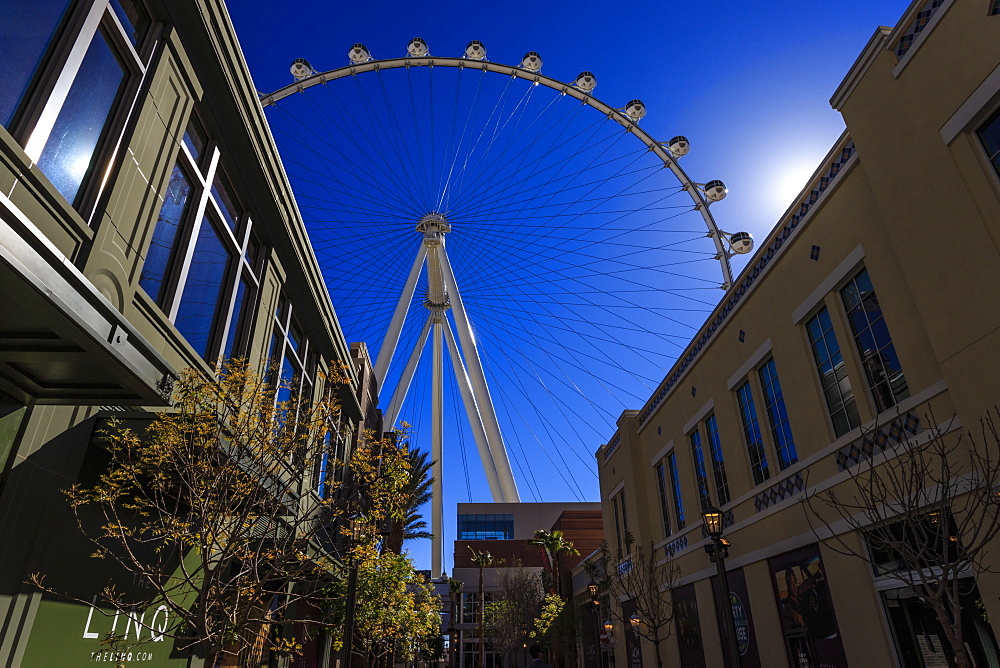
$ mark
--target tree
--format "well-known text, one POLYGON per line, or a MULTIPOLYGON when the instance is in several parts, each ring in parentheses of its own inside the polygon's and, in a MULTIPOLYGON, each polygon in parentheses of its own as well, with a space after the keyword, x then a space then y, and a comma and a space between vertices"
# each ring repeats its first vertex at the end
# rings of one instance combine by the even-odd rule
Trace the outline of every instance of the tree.
POLYGON ((402 516, 391 521, 387 547, 391 551, 401 554, 404 541, 414 539, 431 539, 434 535, 427 531, 427 523, 419 513, 419 508, 431 499, 433 479, 431 475, 432 461, 428 461, 428 453, 418 450, 410 450, 407 455, 409 464, 406 482, 401 492, 402 516))
POLYGON ((543 588, 540 576, 522 567, 503 569, 499 577, 499 588, 495 600, 485 604, 485 621, 484 628, 485 636, 504 659, 513 662, 517 649, 527 643, 531 629, 542 610, 543 596, 543 588))
MULTIPOLYGON (((212 378, 197 370, 183 371, 176 386, 174 409, 156 415, 144 430, 113 423, 104 434, 108 465, 93 487, 74 486, 65 491, 82 534, 95 546, 93 557, 107 561, 133 576, 141 586, 125 593, 110 583, 99 596, 101 604, 125 615, 155 607, 162 613, 153 632, 173 638, 177 650, 191 650, 204 658, 204 666, 214 666, 220 653, 234 656, 252 648, 294 652, 302 639, 269 637, 277 625, 297 623, 314 630, 321 621, 322 591, 339 569, 336 553, 348 514, 363 511, 373 523, 398 512, 398 494, 406 474, 405 448, 390 442, 367 442, 355 448, 348 463, 350 484, 339 484, 324 500, 312 493, 317 465, 339 437, 340 411, 335 395, 344 378, 328 378, 323 395, 276 401, 282 388, 255 374, 244 361, 230 361, 212 378)), ((44 575, 33 574, 32 581, 45 590, 44 575)))
MULTIPOLYGON (((951 434, 951 425, 932 427, 921 437, 889 439, 877 424, 862 436, 863 452, 859 462, 847 469, 849 476, 842 489, 812 490, 802 498, 803 509, 817 537, 833 550, 869 563, 879 573, 895 576, 933 611, 944 632, 958 668, 973 666, 963 639, 962 609, 963 575, 993 570, 984 560, 988 547, 1000 532, 1000 461, 997 456, 1000 440, 993 411, 980 420, 978 439, 970 432, 951 434), (851 541, 854 535, 862 539, 857 543, 851 541)), ((931 425, 938 425, 931 413, 927 418, 931 425)))
MULTIPOLYGON (((367 540, 355 548, 355 557, 358 569, 358 586, 355 610, 355 654, 366 666, 385 665, 389 666, 406 656, 431 651, 435 640, 440 634, 440 622, 437 599, 430 584, 415 570, 409 557, 389 551, 379 551, 372 540, 367 540)), ((345 615, 346 585, 342 580, 329 587, 328 594, 335 601, 329 621, 332 629, 340 629, 345 615)), ((337 634, 335 641, 340 644, 344 639, 337 634)))
POLYGON ((627 555, 625 561, 613 562, 607 542, 601 545, 601 566, 587 565, 587 572, 610 597, 609 614, 620 622, 623 627, 631 627, 636 635, 653 643, 657 668, 663 668, 660 643, 669 637, 674 616, 674 608, 668 593, 678 584, 680 572, 673 560, 673 552, 666 549, 663 560, 658 558, 652 542, 646 547, 636 544, 633 550, 634 538, 627 532, 625 541, 627 555), (636 626, 624 613, 619 601, 629 601, 641 621, 636 626))
POLYGON ((498 566, 503 563, 503 559, 494 557, 491 553, 485 550, 477 553, 473 548, 469 547, 472 554, 471 562, 479 568, 478 594, 477 634, 479 646, 479 662, 481 667, 485 665, 485 646, 484 623, 485 604, 484 595, 484 569, 498 566))
POLYGON ((562 531, 557 530, 550 532, 543 529, 535 530, 534 536, 528 543, 541 547, 547 559, 552 579, 552 592, 561 596, 561 588, 559 564, 559 559, 562 554, 579 555, 572 542, 565 539, 562 531))

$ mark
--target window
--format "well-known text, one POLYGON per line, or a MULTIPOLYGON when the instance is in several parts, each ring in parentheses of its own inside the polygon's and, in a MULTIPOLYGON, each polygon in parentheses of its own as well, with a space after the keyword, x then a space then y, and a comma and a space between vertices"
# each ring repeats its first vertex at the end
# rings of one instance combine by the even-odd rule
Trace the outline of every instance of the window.
POLYGON ((714 414, 707 418, 704 422, 708 439, 710 455, 718 502, 721 506, 730 502, 730 496, 718 429, 717 421, 714 414))
POLYGON ((711 500, 708 483, 704 455, 702 447, 700 432, 696 430, 689 435, 689 439, 691 444, 696 481, 700 505, 703 511, 711 505, 711 500))
POLYGON ((909 396, 909 390, 896 353, 867 269, 863 269, 840 291, 858 351, 861 357, 868 384, 879 412, 883 412, 909 396))
POLYGON ((759 484, 766 480, 770 477, 764 446, 749 381, 746 381, 737 391, 738 402, 753 476, 755 484, 759 484))
POLYGON ((860 421, 853 392, 836 336, 833 330, 831 319, 827 308, 823 307, 806 325, 806 329, 821 382, 824 395, 836 436, 840 436, 859 426, 860 421))
POLYGON ((670 452, 666 457, 669 469, 670 481, 672 493, 674 514, 678 530, 682 529, 686 526, 678 472, 676 462, 675 452, 670 452))
POLYGON ((1000 175, 1000 111, 998 111, 980 127, 977 133, 987 155, 998 175, 1000 175))
POLYGON ((302 334, 300 328, 296 325, 293 305, 289 299, 282 298, 275 316, 268 359, 271 365, 271 382, 277 384, 276 401, 280 404, 286 404, 297 397, 311 397, 316 365, 315 356, 309 354, 309 342, 302 334))
POLYGON ((42 0, 26 3, 10 0, 0 0, 0 59, 4 64, 4 76, 0 81, 0 121, 24 146, 27 154, 68 202, 80 208, 89 178, 103 174, 114 153, 113 128, 120 125, 127 90, 138 90, 137 82, 145 72, 145 60, 140 50, 150 25, 149 15, 135 0, 88 0, 74 4, 66 0, 42 0))
POLYGON ((669 506, 667 494, 667 487, 665 465, 661 461, 655 468, 657 480, 662 520, 664 531, 664 537, 669 537, 671 533, 671 524, 669 514, 669 506))
POLYGON ((620 560, 630 548, 631 543, 624 494, 624 490, 612 498, 612 506, 615 529, 615 535, 618 557, 620 560))
POLYGON ((797 454, 778 378, 774 359, 770 358, 758 371, 775 447, 779 467, 782 471, 797 461, 797 454))
MULTIPOLYGON (((184 136, 183 145, 171 174, 139 279, 140 286, 153 298, 196 352, 209 361, 239 356, 244 353, 249 335, 249 310, 255 302, 259 284, 260 247, 253 234, 252 220, 239 209, 228 189, 208 188, 208 183, 218 183, 220 151, 214 148, 208 161, 204 157, 208 145, 196 120, 192 120, 184 136), (223 192, 226 201, 218 200, 223 192)), ((292 374, 302 372, 301 359, 298 367, 290 360, 288 364, 292 374)))
POLYGON ((508 540, 513 539, 514 523, 513 514, 458 514, 458 540, 508 540))

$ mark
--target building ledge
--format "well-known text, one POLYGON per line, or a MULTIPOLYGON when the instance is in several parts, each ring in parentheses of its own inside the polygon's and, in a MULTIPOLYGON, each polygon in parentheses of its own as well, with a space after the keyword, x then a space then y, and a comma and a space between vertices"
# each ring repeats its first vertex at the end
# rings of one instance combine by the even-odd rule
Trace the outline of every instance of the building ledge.
POLYGON ((78 405, 167 405, 172 390, 174 371, 162 356, 149 345, 121 314, 6 196, 0 194, 0 300, 0 314, 17 314, 16 318, 0 317, 0 391, 23 403, 78 405))

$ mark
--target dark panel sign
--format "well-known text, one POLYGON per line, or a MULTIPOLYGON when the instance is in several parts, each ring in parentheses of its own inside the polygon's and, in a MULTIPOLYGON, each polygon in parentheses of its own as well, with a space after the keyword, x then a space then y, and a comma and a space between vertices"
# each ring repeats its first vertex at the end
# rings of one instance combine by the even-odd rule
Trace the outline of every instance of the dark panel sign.
POLYGON ((706 668, 699 615, 694 584, 689 584, 672 590, 672 595, 681 666, 685 668, 706 668))
POLYGON ((818 547, 816 544, 770 559, 769 562, 790 668, 847 668, 847 662, 825 571, 818 547))
MULTIPOLYGON (((761 668, 756 638, 744 573, 742 568, 726 573, 729 587, 728 598, 733 615, 738 649, 742 668, 761 668)), ((718 577, 712 577, 713 594, 722 649, 727 665, 733 665, 729 658, 729 645, 727 641, 726 628, 722 605, 722 599, 718 577)))

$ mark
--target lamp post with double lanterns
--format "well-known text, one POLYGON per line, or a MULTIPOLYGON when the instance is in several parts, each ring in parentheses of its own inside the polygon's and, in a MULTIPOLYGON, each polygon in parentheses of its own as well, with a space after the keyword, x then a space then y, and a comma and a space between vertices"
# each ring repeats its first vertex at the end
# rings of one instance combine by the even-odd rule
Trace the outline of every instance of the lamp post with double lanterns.
POLYGON ((704 529, 711 541, 704 547, 712 562, 716 563, 722 594, 722 604, 731 661, 730 665, 736 668, 740 668, 741 663, 732 608, 729 593, 729 588, 725 564, 725 559, 728 555, 729 541, 722 537, 723 529, 723 513, 718 509, 712 506, 707 506, 703 512, 704 529))
POLYGON ((600 630, 599 611, 600 601, 598 597, 599 586, 593 579, 587 586, 591 599, 591 606, 594 618, 595 638, 595 658, 598 668, 602 668, 603 664, 601 653, 600 640, 600 630))

